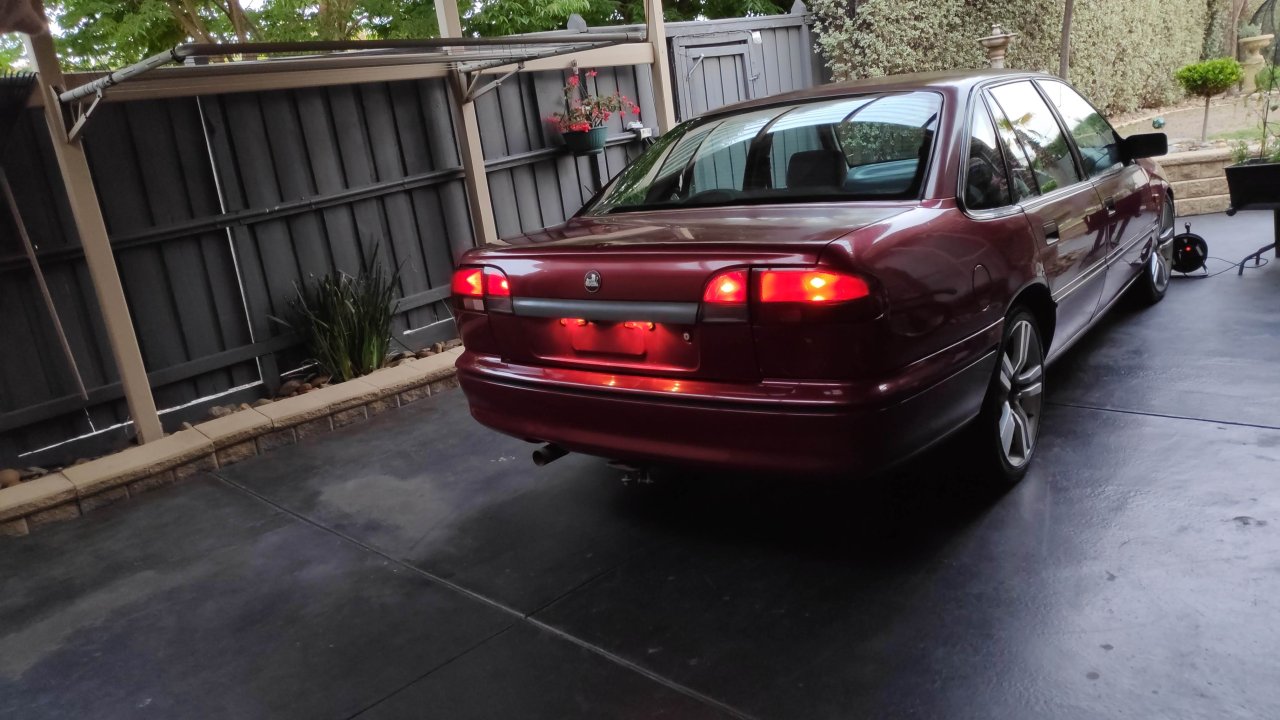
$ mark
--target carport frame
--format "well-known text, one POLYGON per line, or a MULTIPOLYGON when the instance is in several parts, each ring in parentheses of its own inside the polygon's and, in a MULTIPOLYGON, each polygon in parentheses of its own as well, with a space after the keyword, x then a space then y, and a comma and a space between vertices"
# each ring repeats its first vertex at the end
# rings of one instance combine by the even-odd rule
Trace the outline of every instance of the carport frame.
POLYGON ((99 102, 121 101, 430 78, 448 78, 475 245, 499 243, 474 102, 479 93, 464 74, 499 76, 482 89, 488 90, 515 73, 567 69, 579 66, 610 67, 650 64, 659 133, 664 133, 676 124, 662 0, 644 0, 646 32, 621 34, 549 33, 503 38, 466 38, 462 31, 457 0, 436 0, 440 38, 427 40, 182 45, 113 73, 63 75, 50 32, 22 36, 37 71, 37 89, 31 104, 43 107, 52 144, 124 394, 140 444, 165 437, 81 139, 83 129, 99 102), (588 45, 568 52, 529 53, 522 57, 478 59, 475 67, 448 67, 466 56, 428 62, 416 51, 503 45, 588 45), (326 52, 360 50, 409 51, 400 54, 328 55, 292 60, 258 61, 169 68, 161 67, 194 55, 229 55, 247 52, 326 52), (90 106, 73 118, 68 106, 92 97, 90 106))

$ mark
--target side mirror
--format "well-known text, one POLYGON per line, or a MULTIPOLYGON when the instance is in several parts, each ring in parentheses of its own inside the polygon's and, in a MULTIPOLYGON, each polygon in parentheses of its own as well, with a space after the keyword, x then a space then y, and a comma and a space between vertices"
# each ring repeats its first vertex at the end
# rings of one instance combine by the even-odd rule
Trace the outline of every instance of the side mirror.
POLYGON ((1164 155, 1168 152, 1168 141, 1166 133, 1146 133, 1133 135, 1121 139, 1119 148, 1121 156, 1124 162, 1129 162, 1141 158, 1154 157, 1164 155))

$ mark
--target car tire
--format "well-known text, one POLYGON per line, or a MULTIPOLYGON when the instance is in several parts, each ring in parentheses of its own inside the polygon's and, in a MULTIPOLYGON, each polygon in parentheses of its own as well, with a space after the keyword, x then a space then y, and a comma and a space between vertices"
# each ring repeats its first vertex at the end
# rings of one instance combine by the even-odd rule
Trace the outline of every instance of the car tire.
POLYGON ((1026 473, 1038 444, 1045 385, 1045 353, 1038 322, 1033 314, 1024 308, 1016 307, 1011 311, 1006 320, 995 369, 974 429, 976 450, 981 483, 989 489, 1004 490, 1016 484, 1026 473))
POLYGON ((1144 264, 1140 275, 1134 285, 1133 295, 1142 306, 1153 305, 1163 299, 1167 291, 1171 275, 1175 217, 1173 199, 1167 196, 1162 206, 1160 226, 1155 242, 1144 264))

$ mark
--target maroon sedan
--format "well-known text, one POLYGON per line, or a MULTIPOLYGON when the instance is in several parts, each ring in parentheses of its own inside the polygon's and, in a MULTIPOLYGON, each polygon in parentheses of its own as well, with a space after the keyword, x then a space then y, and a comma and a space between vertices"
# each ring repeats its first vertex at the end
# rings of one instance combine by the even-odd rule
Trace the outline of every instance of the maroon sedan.
POLYGON ((457 365, 475 419, 501 432, 547 445, 543 459, 575 450, 637 466, 656 462, 792 472, 865 474, 884 468, 969 425, 993 482, 1013 483, 1027 470, 1040 432, 1046 363, 1063 353, 1128 290, 1150 303, 1161 299, 1168 285, 1174 215, 1170 188, 1148 157, 1165 152, 1164 135, 1119 136, 1086 100, 1054 76, 1015 72, 962 72, 892 77, 838 85, 736 105, 679 125, 635 160, 575 217, 560 227, 465 254, 453 280, 457 321, 467 349, 457 365))

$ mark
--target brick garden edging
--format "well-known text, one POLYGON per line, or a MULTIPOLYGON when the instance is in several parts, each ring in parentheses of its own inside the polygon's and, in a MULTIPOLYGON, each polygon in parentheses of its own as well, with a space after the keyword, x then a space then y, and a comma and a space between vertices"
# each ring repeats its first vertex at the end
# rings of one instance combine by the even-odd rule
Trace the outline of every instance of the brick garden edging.
POLYGON ((410 360, 359 378, 214 419, 157 440, 0 490, 0 535, 21 536, 52 522, 73 518, 118 501, 182 479, 200 471, 219 468, 294 443, 301 439, 353 424, 457 385, 454 364, 463 349, 459 347, 425 358, 410 360))
POLYGON ((1181 217, 1221 212, 1227 209, 1230 203, 1224 167, 1233 164, 1230 149, 1225 147, 1173 153, 1156 159, 1171 184, 1174 195, 1177 215, 1181 217))

